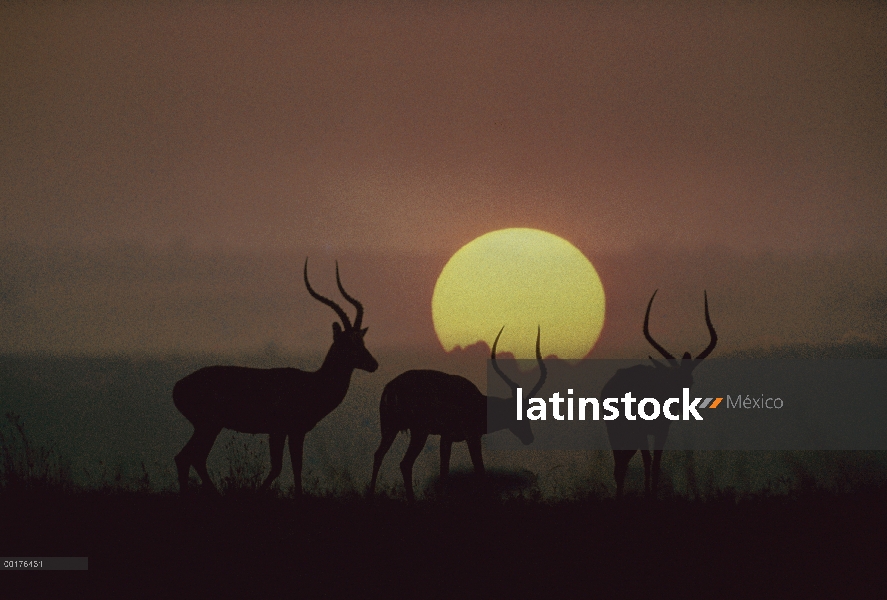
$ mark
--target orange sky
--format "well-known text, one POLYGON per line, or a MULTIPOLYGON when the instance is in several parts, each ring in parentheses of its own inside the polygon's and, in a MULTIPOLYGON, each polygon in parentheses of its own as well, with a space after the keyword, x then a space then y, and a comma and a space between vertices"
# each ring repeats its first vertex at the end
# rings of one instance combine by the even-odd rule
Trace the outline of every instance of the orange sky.
POLYGON ((340 258, 347 287, 368 303, 367 322, 379 343, 390 347, 433 344, 427 301, 444 260, 469 240, 496 228, 520 226, 544 229, 570 240, 600 268, 610 303, 601 347, 617 348, 638 336, 644 306, 653 288, 662 287, 661 331, 681 344, 706 343, 701 311, 702 289, 709 289, 715 319, 736 344, 884 336, 887 301, 887 67, 887 10, 882 3, 686 3, 666 8, 653 3, 606 6, 567 2, 361 3, 6 3, 0 9, 0 234, 4 246, 0 288, 1 350, 85 351, 254 348, 271 341, 290 349, 327 340, 330 315, 309 306, 298 276, 306 254, 318 257, 318 279, 332 295, 331 260, 340 258))

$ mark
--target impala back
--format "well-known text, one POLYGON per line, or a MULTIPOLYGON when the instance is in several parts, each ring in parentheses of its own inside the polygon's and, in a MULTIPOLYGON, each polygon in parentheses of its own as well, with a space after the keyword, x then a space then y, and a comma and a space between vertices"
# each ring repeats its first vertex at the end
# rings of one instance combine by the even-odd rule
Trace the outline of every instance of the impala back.
POLYGON ((211 424, 246 433, 288 432, 294 427, 310 425, 315 416, 319 421, 323 414, 313 415, 318 410, 310 410, 310 389, 306 388, 306 373, 293 368, 261 369, 231 366, 213 366, 203 368, 187 376, 176 383, 173 390, 173 398, 176 408, 193 424, 211 424))
POLYGON ((425 431, 431 434, 452 436, 454 441, 464 441, 468 435, 481 435, 485 433, 486 413, 486 400, 473 383, 463 377, 431 370, 411 370, 399 375, 385 386, 380 403, 380 419, 383 430, 412 431, 425 431))

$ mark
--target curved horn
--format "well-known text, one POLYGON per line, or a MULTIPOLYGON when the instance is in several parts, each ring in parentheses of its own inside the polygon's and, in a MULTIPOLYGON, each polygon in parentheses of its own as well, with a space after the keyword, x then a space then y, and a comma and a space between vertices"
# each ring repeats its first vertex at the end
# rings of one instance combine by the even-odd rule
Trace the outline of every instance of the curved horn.
POLYGON ((534 397, 537 392, 541 389, 547 377, 547 369, 542 359, 540 348, 541 326, 537 326, 536 356, 540 370, 540 378, 532 390, 527 397, 529 398, 534 397))
POLYGON ((357 313, 355 319, 353 327, 358 330, 361 325, 363 313, 363 307, 361 303, 347 293, 344 289, 340 281, 338 265, 336 260, 336 279, 339 290, 343 297, 347 300, 357 309, 357 313))
POLYGON ((343 325, 346 330, 352 328, 350 321, 347 315, 341 307, 333 301, 318 294, 313 290, 309 283, 307 271, 308 258, 306 257, 304 268, 304 280, 310 295, 317 300, 330 307, 335 311, 342 321, 343 325))
POLYGON ((644 321, 643 332, 646 339, 664 358, 668 360, 671 365, 675 367, 675 358, 656 342, 649 333, 648 324, 650 312, 653 300, 658 290, 656 290, 649 301, 644 321))
POLYGON ((711 341, 706 349, 696 357, 696 360, 701 360, 707 357, 712 352, 716 345, 717 341, 717 335, 710 320, 709 311, 707 300, 707 292, 704 291, 705 303, 705 317, 707 326, 709 330, 711 341))
POLYGON ((491 350, 491 363, 494 370, 509 387, 514 392, 518 386, 504 374, 497 364, 496 357, 496 349, 499 337, 504 329, 504 325, 497 335, 491 350))

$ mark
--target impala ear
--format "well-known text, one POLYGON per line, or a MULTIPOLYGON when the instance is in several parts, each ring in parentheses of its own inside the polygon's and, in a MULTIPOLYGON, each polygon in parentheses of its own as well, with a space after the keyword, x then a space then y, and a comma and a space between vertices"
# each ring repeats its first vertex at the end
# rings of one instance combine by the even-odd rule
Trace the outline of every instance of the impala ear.
POLYGON ((341 335, 343 331, 339 323, 338 322, 334 322, 332 326, 333 328, 334 338, 335 338, 341 335))
POLYGON ((368 330, 368 327, 360 330, 360 333, 361 337, 365 336, 368 330))

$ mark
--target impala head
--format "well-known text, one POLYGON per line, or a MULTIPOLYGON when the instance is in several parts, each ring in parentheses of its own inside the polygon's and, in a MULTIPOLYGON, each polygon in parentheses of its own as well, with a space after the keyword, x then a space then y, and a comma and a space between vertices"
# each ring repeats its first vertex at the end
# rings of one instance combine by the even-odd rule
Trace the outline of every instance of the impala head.
POLYGON ((304 281, 309 294, 317 300, 333 309, 341 320, 341 325, 337 322, 333 322, 333 345, 330 351, 346 365, 358 369, 373 372, 378 368, 378 363, 365 347, 364 338, 368 328, 360 329, 363 313, 363 306, 345 291, 341 283, 337 263, 336 264, 336 279, 339 290, 343 297, 357 309, 353 325, 343 309, 335 302, 316 293, 310 285, 307 272, 308 259, 306 258, 304 269, 304 281))
POLYGON ((713 351, 717 342, 717 335, 710 319, 706 292, 704 292, 705 304, 705 319, 710 335, 710 344, 694 359, 689 352, 685 352, 679 362, 650 336, 648 325, 650 312, 653 300, 658 290, 656 290, 649 301, 645 317, 643 329, 644 335, 647 340, 668 362, 668 366, 657 361, 651 356, 649 357, 657 369, 664 369, 680 373, 679 379, 682 387, 689 387, 692 383, 692 370, 713 351))
MULTIPOLYGON (((528 445, 534 441, 534 437, 528 420, 518 421, 512 417, 509 421, 508 428, 524 445, 528 445)), ((514 406, 514 402, 516 397, 516 391, 519 386, 507 377, 499 367, 496 361, 496 349, 499 337, 504 329, 504 325, 498 334, 491 349, 491 356, 492 366, 494 370, 509 387, 511 391, 511 395, 509 401, 510 406, 514 406)), ((523 395, 526 398, 534 397, 544 384, 547 374, 547 370, 541 356, 540 346, 541 328, 537 329, 536 356, 540 370, 540 377, 536 384, 530 392, 523 395)))

